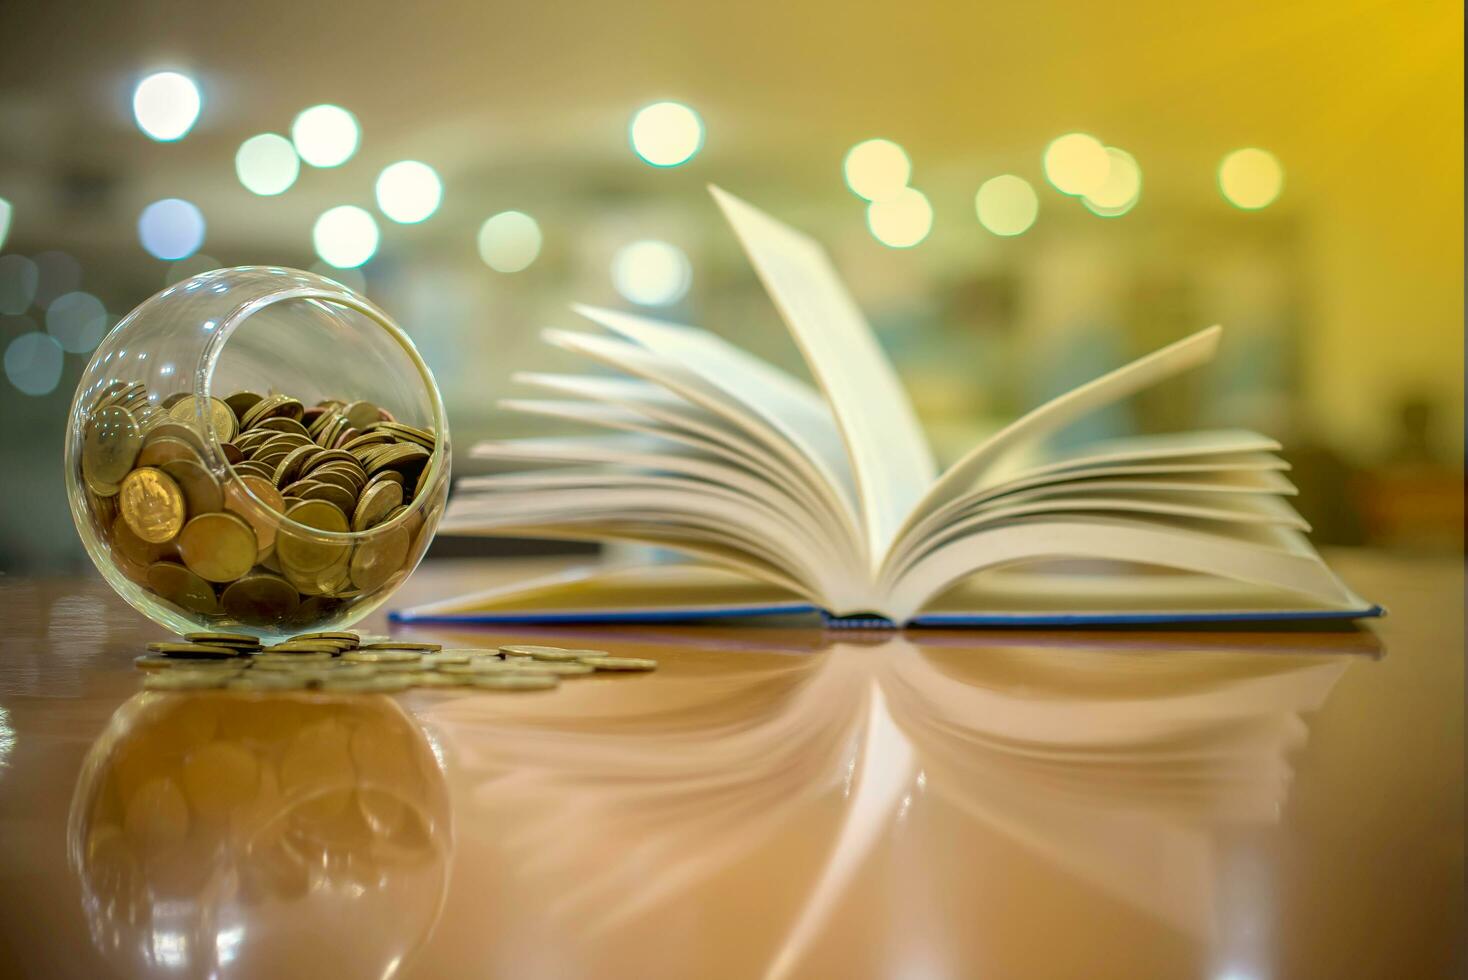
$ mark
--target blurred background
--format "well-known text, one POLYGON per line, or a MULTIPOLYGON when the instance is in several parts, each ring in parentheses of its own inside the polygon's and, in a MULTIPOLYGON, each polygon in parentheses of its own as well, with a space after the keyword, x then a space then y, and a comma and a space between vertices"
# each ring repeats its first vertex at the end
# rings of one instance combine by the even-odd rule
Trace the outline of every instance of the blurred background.
MULTIPOLYGON (((0 570, 77 570, 86 564, 65 505, 61 461, 64 421, 81 368, 109 325, 163 286, 212 267, 270 263, 316 269, 362 291, 405 325, 436 374, 449 408, 461 476, 475 439, 534 433, 537 424, 497 412, 515 370, 571 367, 536 338, 544 326, 576 326, 571 301, 617 306, 706 327, 797 372, 799 359, 705 189, 712 181, 824 241, 879 332, 944 459, 1038 401, 1215 321, 1227 326, 1221 358, 1208 370, 1089 422, 1087 436, 1214 425, 1251 426, 1283 439, 1319 542, 1442 552, 1460 549, 1463 490, 1463 23, 1458 3, 972 3, 519 4, 6 2, 0 20, 0 570)), ((436 544, 448 552, 512 550, 530 545, 479 540, 436 544)))

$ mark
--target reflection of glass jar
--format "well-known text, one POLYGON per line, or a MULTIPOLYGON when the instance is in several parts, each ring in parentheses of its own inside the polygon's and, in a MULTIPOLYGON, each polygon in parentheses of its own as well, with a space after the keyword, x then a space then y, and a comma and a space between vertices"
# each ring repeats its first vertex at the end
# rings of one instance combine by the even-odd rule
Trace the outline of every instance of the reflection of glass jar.
POLYGON ((389 697, 276 692, 264 697, 233 692, 141 693, 123 704, 88 753, 72 799, 67 832, 71 864, 78 876, 93 942, 121 975, 388 977, 400 971, 429 936, 445 901, 452 836, 445 780, 424 731, 389 697))
POLYGON ((270 267, 244 267, 207 272, 156 294, 121 321, 97 348, 77 388, 66 436, 66 479, 74 522, 93 561, 110 584, 139 611, 173 631, 240 629, 266 638, 351 625, 385 600, 416 566, 436 530, 449 486, 450 456, 445 412, 433 377, 405 333, 380 309, 339 284, 308 272, 270 267))

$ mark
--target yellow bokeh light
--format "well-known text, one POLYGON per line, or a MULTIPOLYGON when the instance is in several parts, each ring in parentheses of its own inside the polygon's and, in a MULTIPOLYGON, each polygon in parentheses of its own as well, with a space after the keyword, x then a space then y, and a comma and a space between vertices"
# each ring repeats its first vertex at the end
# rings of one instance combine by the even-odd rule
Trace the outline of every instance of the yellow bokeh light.
POLYGON ((976 195, 975 204, 978 220, 989 232, 1002 237, 1010 237, 1022 234, 1033 225, 1037 217, 1039 206, 1038 196, 1029 182, 1016 175, 1004 174, 983 182, 976 195))
POLYGON ((481 258, 490 268, 503 273, 513 273, 521 271, 533 263, 538 256, 543 242, 542 232, 534 217, 519 211, 506 211, 492 216, 483 223, 478 234, 478 250, 481 258))
POLYGON ((1106 148, 1095 137, 1082 133, 1070 133, 1053 140, 1046 148, 1043 155, 1043 170, 1048 181, 1063 193, 1077 196, 1089 194, 1099 189, 1107 179, 1110 163, 1106 148))
POLYGON ((907 187, 894 194, 882 197, 868 205, 867 217, 868 225, 874 237, 883 244, 895 248, 908 248, 916 245, 926 238, 931 229, 933 221, 933 209, 926 196, 914 188, 907 187))
POLYGON ((297 116, 292 125, 291 137, 297 152, 302 160, 315 167, 328 168, 341 165, 355 153, 360 140, 360 130, 354 115, 340 106, 325 104, 306 109, 297 116))
POLYGON ((1261 209, 1274 202, 1282 191, 1284 179, 1283 166, 1273 154, 1259 148, 1244 148, 1229 153, 1221 162, 1218 173, 1219 187, 1225 199, 1235 206, 1247 210, 1261 209))
POLYGON ((327 210, 317 220, 313 229, 313 243, 318 256, 329 265, 338 268, 355 268, 370 260, 377 251, 380 235, 377 225, 371 214, 358 206, 344 205, 327 210))
POLYGON ((1110 162, 1108 176, 1100 187, 1082 197, 1082 202, 1087 209, 1102 217, 1117 217, 1130 211, 1139 200, 1142 182, 1140 168, 1132 154, 1115 147, 1106 147, 1110 162))
POLYGON ((854 193, 869 201, 876 201, 898 194, 906 188, 911 175, 911 164, 908 156, 900 145, 890 140, 878 138, 858 143, 849 150, 844 160, 843 169, 846 182, 854 193))
POLYGON ((193 127, 199 116, 202 102, 199 90, 194 81, 181 73, 168 71, 155 73, 142 80, 134 90, 133 101, 134 117, 140 129, 152 139, 162 142, 176 141, 184 137, 193 127))
POLYGON ((673 167, 687 162, 700 150, 704 139, 704 125, 698 114, 688 106, 675 102, 660 102, 641 109, 634 116, 629 128, 629 137, 633 149, 645 162, 658 167, 673 167))
POLYGON ((380 209, 391 220, 404 224, 420 223, 436 212, 442 200, 443 185, 435 170, 426 164, 409 160, 391 164, 382 171, 375 185, 376 198, 380 209))
POLYGON ((296 150, 289 140, 277 134, 266 133, 251 137, 240 146, 236 156, 236 171, 241 184, 252 193, 263 196, 274 196, 282 193, 291 187, 299 175, 300 165, 296 150))

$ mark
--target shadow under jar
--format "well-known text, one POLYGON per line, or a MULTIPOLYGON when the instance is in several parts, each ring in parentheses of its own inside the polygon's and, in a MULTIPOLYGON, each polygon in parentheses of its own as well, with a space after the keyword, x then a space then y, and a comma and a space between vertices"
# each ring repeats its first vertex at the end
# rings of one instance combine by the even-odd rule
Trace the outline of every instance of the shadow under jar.
POLYGON ((415 568, 437 528, 449 487, 450 455, 445 411, 434 378, 406 334, 381 310, 343 285, 311 273, 276 267, 243 267, 207 272, 159 292, 119 322, 96 350, 78 385, 66 434, 66 477, 72 515, 89 555, 112 587, 144 615, 173 631, 224 630, 247 632, 265 639, 349 626, 380 605, 415 568))

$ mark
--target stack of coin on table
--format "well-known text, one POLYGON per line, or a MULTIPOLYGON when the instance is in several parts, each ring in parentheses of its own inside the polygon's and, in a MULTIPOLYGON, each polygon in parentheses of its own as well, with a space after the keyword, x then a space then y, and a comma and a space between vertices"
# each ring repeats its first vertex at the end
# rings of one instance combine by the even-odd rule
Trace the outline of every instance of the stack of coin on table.
POLYGON ((656 669, 656 660, 610 656, 607 651, 513 644, 490 648, 444 650, 440 644, 397 640, 349 631, 328 631, 303 634, 267 647, 251 635, 220 632, 187 633, 177 641, 149 643, 147 654, 136 659, 136 665, 147 673, 143 686, 156 690, 226 689, 255 691, 314 689, 348 692, 391 693, 418 687, 451 687, 514 691, 554 689, 562 679, 588 676, 600 672, 642 672, 656 669))
POLYGON ((223 399, 176 393, 155 406, 142 384, 117 382, 96 398, 82 429, 81 473, 100 529, 121 571, 162 599, 219 625, 234 623, 268 629, 321 623, 347 604, 397 581, 427 541, 418 541, 425 517, 407 509, 424 491, 436 433, 395 421, 390 413, 367 401, 324 400, 311 407, 285 394, 235 393, 223 399), (234 478, 210 470, 198 419, 206 411, 234 478), (282 517, 305 527, 337 533, 377 531, 349 543, 292 532, 282 517))

